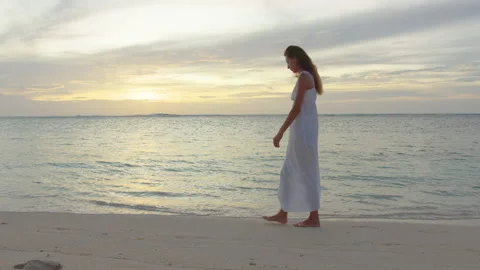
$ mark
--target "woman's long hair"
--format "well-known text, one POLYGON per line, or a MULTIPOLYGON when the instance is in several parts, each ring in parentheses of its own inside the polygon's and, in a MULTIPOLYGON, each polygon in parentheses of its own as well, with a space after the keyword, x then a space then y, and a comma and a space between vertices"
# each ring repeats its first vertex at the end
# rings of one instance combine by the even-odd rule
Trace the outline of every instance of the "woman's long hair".
POLYGON ((289 45, 286 49, 283 55, 289 58, 296 58, 297 64, 304 70, 310 72, 313 76, 314 78, 315 88, 319 96, 323 93, 323 87, 321 79, 318 73, 317 68, 313 63, 311 59, 308 55, 301 47, 293 45, 289 45))

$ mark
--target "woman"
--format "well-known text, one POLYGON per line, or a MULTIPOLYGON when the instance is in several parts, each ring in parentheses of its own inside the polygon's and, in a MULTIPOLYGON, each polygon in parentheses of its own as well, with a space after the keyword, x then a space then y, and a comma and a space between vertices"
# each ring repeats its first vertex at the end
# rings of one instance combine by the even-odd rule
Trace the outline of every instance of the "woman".
POLYGON ((318 211, 320 204, 320 177, 318 161, 318 117, 316 105, 316 94, 321 95, 323 91, 322 83, 316 67, 305 51, 297 46, 288 46, 284 54, 289 69, 298 76, 297 82, 290 97, 294 102, 286 120, 273 140, 274 146, 278 148, 285 131, 289 128, 289 138, 286 156, 280 175, 280 183, 278 193, 281 208, 276 215, 262 218, 268 221, 272 221, 287 224, 289 212, 311 212, 306 220, 295 224, 296 227, 320 227, 320 222, 318 211))

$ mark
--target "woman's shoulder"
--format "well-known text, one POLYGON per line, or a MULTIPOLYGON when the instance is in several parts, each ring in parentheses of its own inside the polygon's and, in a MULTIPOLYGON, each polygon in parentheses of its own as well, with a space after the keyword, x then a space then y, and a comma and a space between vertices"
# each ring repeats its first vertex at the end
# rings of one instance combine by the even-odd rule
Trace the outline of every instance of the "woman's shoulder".
POLYGON ((314 79, 312 74, 310 72, 303 70, 305 71, 301 71, 298 75, 298 81, 303 83, 304 84, 310 84, 314 83, 314 79))
POLYGON ((313 77, 312 73, 306 70, 302 70, 299 74, 300 77, 302 74, 305 74, 304 77, 305 75, 313 78, 313 77))

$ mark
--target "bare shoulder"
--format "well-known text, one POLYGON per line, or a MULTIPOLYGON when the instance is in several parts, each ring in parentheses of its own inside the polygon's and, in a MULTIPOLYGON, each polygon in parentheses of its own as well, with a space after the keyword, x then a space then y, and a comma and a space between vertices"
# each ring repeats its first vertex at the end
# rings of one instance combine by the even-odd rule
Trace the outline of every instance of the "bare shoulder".
POLYGON ((314 87, 314 81, 312 77, 308 72, 305 71, 300 73, 298 79, 298 83, 299 89, 301 89, 305 90, 310 89, 314 87))

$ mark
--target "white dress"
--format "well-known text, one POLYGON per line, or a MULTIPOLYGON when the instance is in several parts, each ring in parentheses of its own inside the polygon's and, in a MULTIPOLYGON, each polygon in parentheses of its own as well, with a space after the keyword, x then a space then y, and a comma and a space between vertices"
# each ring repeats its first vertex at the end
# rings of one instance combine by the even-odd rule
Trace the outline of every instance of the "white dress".
MULTIPOLYGON (((283 166, 281 170, 278 197, 282 210, 289 212, 308 212, 320 209, 320 175, 318 157, 318 117, 316 104, 317 93, 315 87, 306 91, 304 97, 300 112, 289 127, 289 137, 286 155, 283 166)), ((297 91, 298 79, 290 98, 295 101, 297 91)), ((313 76, 308 72, 302 71, 310 76, 313 82, 313 76)))

